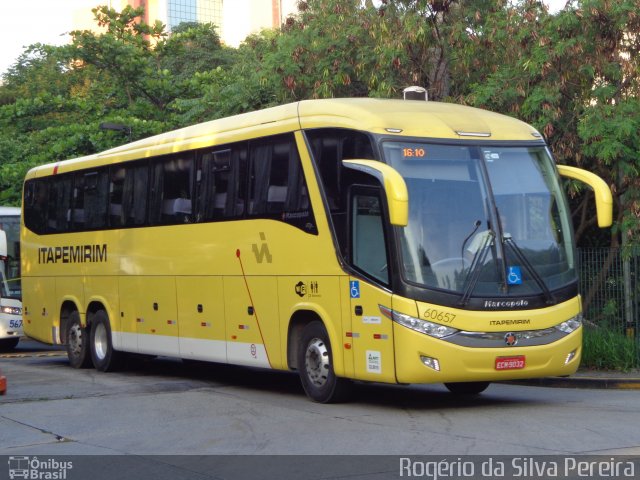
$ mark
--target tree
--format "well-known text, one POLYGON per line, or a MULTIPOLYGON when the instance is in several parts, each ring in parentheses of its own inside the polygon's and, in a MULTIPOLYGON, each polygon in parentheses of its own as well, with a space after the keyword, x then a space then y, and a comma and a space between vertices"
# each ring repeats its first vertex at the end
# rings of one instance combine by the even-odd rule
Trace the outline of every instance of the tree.
POLYGON ((110 77, 119 90, 125 93, 131 106, 143 99, 154 108, 147 110, 147 114, 163 112, 169 102, 179 94, 179 90, 170 71, 161 68, 154 45, 166 35, 163 25, 159 22, 152 26, 146 24, 140 20, 144 12, 143 7, 133 8, 127 5, 121 13, 102 5, 93 9, 98 26, 106 28, 104 33, 99 34, 89 30, 71 32, 72 38, 71 54, 78 63, 75 68, 80 68, 84 65, 91 65, 110 77))

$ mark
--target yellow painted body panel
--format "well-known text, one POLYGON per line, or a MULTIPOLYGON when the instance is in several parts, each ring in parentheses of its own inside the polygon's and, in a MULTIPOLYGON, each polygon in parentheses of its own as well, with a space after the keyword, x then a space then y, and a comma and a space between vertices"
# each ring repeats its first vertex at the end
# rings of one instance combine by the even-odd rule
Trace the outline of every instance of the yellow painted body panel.
MULTIPOLYGON (((418 317, 425 320, 443 324, 461 330, 470 331, 493 332, 516 330, 535 330, 548 328, 557 325, 566 320, 574 317, 581 312, 581 301, 579 296, 566 302, 541 309, 525 310, 470 311, 439 306, 418 302, 418 317), (448 318, 440 313, 449 314, 448 318)), ((412 315, 413 313, 401 312, 412 315)))
MULTIPOLYGON (((281 321, 280 322, 281 352, 283 361, 286 360, 287 346, 286 342, 289 326, 289 320, 298 312, 310 312, 323 320, 331 341, 334 357, 334 370, 338 376, 350 376, 351 366, 345 367, 346 358, 341 346, 345 331, 340 321, 345 318, 344 304, 341 300, 341 287, 344 283, 339 275, 323 275, 315 274, 311 271, 306 271, 297 275, 278 276, 278 297, 281 321)), ((323 271, 322 267, 318 265, 318 271, 323 271)))
POLYGON ((56 298, 56 281, 55 277, 29 277, 23 274, 22 284, 23 294, 23 326, 25 334, 44 343, 52 344, 58 341, 57 335, 52 332, 60 326, 59 315, 53 313, 59 311, 61 304, 60 300, 56 298))
POLYGON ((382 315, 379 306, 391 306, 391 293, 351 276, 350 281, 359 281, 359 290, 360 298, 350 298, 352 320, 351 320, 354 366, 354 375, 356 379, 388 383, 395 383, 396 377, 394 351, 393 322, 388 318, 382 315), (358 306, 361 310, 361 314, 355 313, 358 306))
POLYGON ((578 180, 590 186, 594 192, 597 210, 598 227, 603 228, 610 227, 613 222, 613 212, 612 214, 613 200, 611 190, 605 181, 596 175, 583 169, 564 165, 557 165, 560 175, 578 180))
MULTIPOLYGON (((200 341, 211 341, 226 342, 225 310, 224 299, 223 277, 205 276, 192 276, 188 277, 180 276, 176 278, 176 292, 178 312, 178 321, 180 340, 180 356, 187 358, 198 358, 199 350, 196 345, 183 340, 188 338, 200 341)), ((221 348, 219 352, 211 352, 210 360, 226 361, 226 348, 221 348)))
POLYGON ((120 329, 120 291, 117 276, 87 276, 83 277, 84 293, 84 305, 88 306, 93 302, 103 305, 107 308, 106 312, 108 316, 116 326, 120 329))

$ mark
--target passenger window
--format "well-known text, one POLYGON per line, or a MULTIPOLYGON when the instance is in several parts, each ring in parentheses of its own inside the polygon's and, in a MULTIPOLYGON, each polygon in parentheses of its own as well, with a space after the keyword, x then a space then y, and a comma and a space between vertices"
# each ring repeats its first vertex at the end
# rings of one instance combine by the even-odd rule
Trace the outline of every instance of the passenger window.
POLYGON ((289 147, 287 143, 266 142, 254 143, 251 149, 250 184, 249 215, 254 216, 265 216, 265 214, 277 214, 283 212, 287 191, 287 187, 289 147))
POLYGON ((49 196, 49 183, 42 180, 30 180, 25 187, 25 225, 32 231, 39 234, 46 233, 48 229, 47 226, 47 203, 49 196))
POLYGON ((152 194, 152 209, 154 216, 152 223, 170 224, 187 223, 192 222, 192 190, 193 154, 188 153, 165 159, 161 162, 155 164, 152 170, 153 175, 152 194))
POLYGON ((245 204, 247 153, 245 142, 226 146, 212 151, 203 152, 199 161, 199 166, 196 177, 196 191, 199 216, 198 221, 207 221, 238 218, 244 216, 245 204))
POLYGON ((216 172, 229 171, 230 165, 230 149, 225 149, 220 151, 208 152, 203 153, 199 160, 196 178, 196 199, 198 216, 196 221, 212 221, 215 217, 216 207, 221 213, 226 199, 216 188, 216 172), (220 199, 216 206, 216 198, 220 199))
POLYGON ((274 138, 253 142, 251 150, 249 210, 249 216, 279 219, 312 233, 317 233, 315 223, 309 202, 308 194, 295 141, 294 135, 283 135, 274 138))
POLYGON ((386 284, 389 282, 388 262, 383 224, 380 198, 378 195, 358 193, 352 196, 352 227, 351 232, 352 262, 355 267, 372 277, 386 284))
POLYGON ((95 172, 84 173, 84 208, 83 217, 85 230, 103 228, 107 225, 107 214, 109 186, 109 179, 107 170, 102 170, 95 172))
POLYGON ((346 209, 346 201, 347 187, 351 184, 348 178, 343 178, 351 172, 345 172, 341 162, 345 159, 375 159, 374 152, 371 140, 367 134, 356 131, 344 129, 318 129, 306 131, 306 134, 310 144, 314 161, 320 174, 320 178, 329 204, 329 208, 332 212, 346 209))
POLYGON ((72 196, 72 203, 71 207, 67 212, 69 223, 73 230, 81 230, 84 228, 85 220, 84 197, 84 184, 85 174, 81 172, 74 175, 74 180, 72 196))
POLYGON ((146 221, 149 177, 149 171, 148 164, 145 162, 127 166, 125 170, 125 175, 123 187, 122 202, 123 215, 126 226, 137 226, 144 225, 146 221))
POLYGON ((305 131, 311 150, 313 160, 319 173, 319 180, 327 202, 340 251, 345 258, 348 254, 348 242, 349 234, 347 220, 348 214, 347 193, 349 185, 371 182, 371 179, 358 172, 343 168, 342 159, 375 159, 373 144, 370 137, 366 133, 345 129, 332 129, 328 128, 305 131))
POLYGON ((109 183, 109 225, 112 227, 122 227, 125 223, 123 212, 123 194, 126 168, 119 166, 111 168, 109 183))
POLYGON ((65 232, 69 230, 72 224, 71 217, 71 209, 72 185, 73 177, 69 175, 53 177, 49 190, 49 199, 48 232, 65 232))

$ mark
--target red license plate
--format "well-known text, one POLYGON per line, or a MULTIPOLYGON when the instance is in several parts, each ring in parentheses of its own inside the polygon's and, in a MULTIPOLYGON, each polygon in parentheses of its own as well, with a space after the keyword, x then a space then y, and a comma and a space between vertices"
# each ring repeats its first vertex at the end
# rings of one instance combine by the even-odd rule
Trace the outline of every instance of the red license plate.
POLYGON ((512 370, 521 369, 525 368, 525 355, 520 356, 504 357, 497 357, 495 363, 495 370, 512 370))

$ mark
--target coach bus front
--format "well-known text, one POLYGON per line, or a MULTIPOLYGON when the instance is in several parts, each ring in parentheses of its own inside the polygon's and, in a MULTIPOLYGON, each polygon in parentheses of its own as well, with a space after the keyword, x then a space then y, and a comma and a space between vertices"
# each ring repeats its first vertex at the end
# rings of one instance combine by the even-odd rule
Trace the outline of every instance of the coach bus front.
POLYGON ((409 141, 388 140, 381 143, 384 161, 403 177, 408 193, 408 222, 395 230, 396 266, 401 275, 393 291, 400 296, 416 300, 416 315, 390 309, 385 314, 393 320, 397 380, 404 383, 443 382, 454 388, 460 382, 479 382, 467 385, 471 390, 490 380, 571 374, 578 368, 581 351, 581 307, 577 287, 576 261, 570 212, 559 181, 557 170, 547 149, 542 143, 431 143, 417 139, 409 141))

